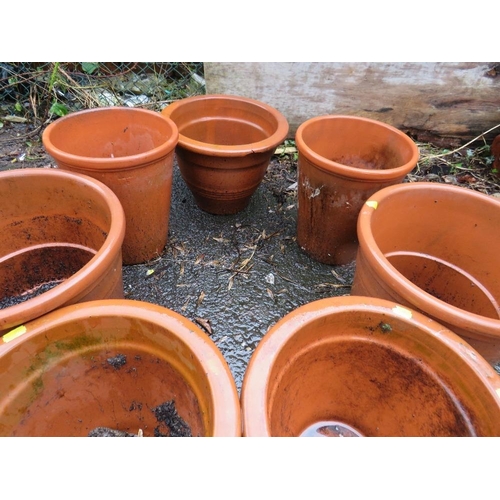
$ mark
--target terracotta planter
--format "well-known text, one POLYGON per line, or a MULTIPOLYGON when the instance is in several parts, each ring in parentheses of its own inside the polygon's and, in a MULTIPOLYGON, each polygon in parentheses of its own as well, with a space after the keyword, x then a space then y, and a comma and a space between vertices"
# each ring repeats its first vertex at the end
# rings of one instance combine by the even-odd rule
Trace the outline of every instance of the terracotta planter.
POLYGON ((500 436, 500 378, 485 360, 457 336, 429 318, 391 302, 367 297, 344 296, 316 301, 294 310, 273 326, 263 338, 252 356, 244 378, 241 397, 244 436, 500 436))
POLYGON ((130 300, 104 300, 70 306, 54 312, 27 324, 25 333, 0 344, 0 436, 73 436, 130 434, 148 436, 241 436, 240 407, 235 384, 227 364, 215 344, 195 325, 177 313, 156 305, 130 300))
POLYGON ((137 108, 114 107, 93 109, 73 113, 58 119, 47 127, 42 136, 45 149, 55 160, 59 168, 89 175, 101 181, 113 190, 122 203, 126 216, 127 226, 123 249, 123 260, 126 265, 148 261, 161 253, 167 241, 172 183, 173 155, 179 134, 174 123, 155 112, 137 108))
POLYGON ((110 189, 101 183, 89 177, 53 169, 22 169, 0 172, 0 305, 0 334, 62 306, 88 300, 123 297, 121 247, 125 232, 125 217, 119 201, 110 189))
POLYGON ((319 262, 334 265, 347 264, 355 259, 358 244, 356 232, 356 221, 362 205, 370 195, 384 187, 401 182, 416 165, 419 155, 417 146, 408 136, 391 126, 374 120, 352 116, 327 115, 313 118, 301 124, 296 133, 296 144, 299 152, 298 167, 298 195, 297 242, 304 251, 319 262))
POLYGON ((438 321, 466 340, 491 363, 500 363, 500 267, 498 263, 498 250, 500 246, 500 201, 469 189, 441 184, 420 182, 391 187, 374 194, 360 212, 358 230, 360 242, 352 293, 390 299, 418 310, 438 321))
POLYGON ((267 104, 254 100, 236 96, 224 95, 202 95, 188 98, 172 103, 162 111, 163 115, 172 119, 179 128, 179 140, 176 150, 176 154, 181 174, 192 193, 198 206, 203 210, 215 214, 232 214, 243 210, 248 204, 252 195, 260 184, 266 172, 270 160, 277 146, 284 141, 288 132, 288 123, 283 115, 267 104))

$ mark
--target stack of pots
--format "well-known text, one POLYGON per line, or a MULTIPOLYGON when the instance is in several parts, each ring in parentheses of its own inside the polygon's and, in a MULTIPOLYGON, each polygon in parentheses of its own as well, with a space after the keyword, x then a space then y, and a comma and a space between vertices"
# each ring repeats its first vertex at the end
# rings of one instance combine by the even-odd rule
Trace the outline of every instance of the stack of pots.
POLYGON ((58 169, 0 174, 0 190, 16 192, 4 209, 12 213, 1 234, 6 234, 0 265, 10 272, 27 277, 20 290, 10 290, 12 279, 4 280, 5 296, 26 292, 49 281, 61 281, 55 288, 25 302, 29 314, 15 316, 21 306, 8 307, 0 318, 0 435, 56 435, 337 436, 433 436, 500 435, 500 378, 491 365, 500 360, 500 275, 491 263, 499 246, 500 202, 462 188, 402 182, 418 161, 418 148, 410 138, 392 126, 366 118, 330 115, 312 118, 297 128, 296 143, 299 152, 297 242, 310 257, 331 266, 357 262, 352 295, 313 302, 292 311, 267 332, 252 356, 244 378, 240 402, 229 367, 215 344, 193 323, 167 308, 123 299, 121 265, 147 262, 161 253, 167 241, 174 150, 182 176, 200 209, 216 215, 235 214, 248 206, 267 169, 272 154, 288 135, 288 123, 281 113, 266 104, 239 96, 211 95, 178 100, 160 113, 130 108, 103 108, 73 113, 49 125, 42 136, 46 150, 56 161, 58 169), (51 269, 41 276, 33 263, 46 260, 46 253, 70 256, 74 267, 51 269), (34 197, 26 182, 33 177, 46 202, 22 204, 22 196, 34 197), (67 213, 51 207, 47 200, 71 200, 67 213), (51 230, 50 220, 63 217, 62 235, 51 230), (87 290, 79 282, 93 285, 87 290))

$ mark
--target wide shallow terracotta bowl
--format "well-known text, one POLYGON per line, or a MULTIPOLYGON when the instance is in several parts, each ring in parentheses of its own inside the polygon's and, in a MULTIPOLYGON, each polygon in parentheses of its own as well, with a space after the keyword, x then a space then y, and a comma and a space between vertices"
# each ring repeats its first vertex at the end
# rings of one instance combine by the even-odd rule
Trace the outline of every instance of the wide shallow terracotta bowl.
POLYGON ((51 169, 35 168, 0 172, 0 334, 62 306, 84 301, 109 298, 123 298, 121 247, 125 232, 125 216, 120 202, 111 190, 103 184, 87 176, 51 169))
POLYGON ((465 188, 436 183, 418 182, 389 187, 373 194, 360 211, 357 230, 360 244, 352 290, 353 294, 378 297, 392 300, 420 311, 438 321, 459 335, 492 364, 500 364, 500 201, 490 196, 465 188))
POLYGON ((344 296, 315 301, 292 311, 271 328, 263 338, 252 356, 244 378, 241 397, 244 436, 500 436, 500 378, 489 364, 471 347, 456 335, 431 319, 392 302, 368 297, 344 296))
POLYGON ((289 126, 286 119, 278 110, 262 102, 244 97, 228 95, 201 95, 173 102, 161 112, 176 124, 179 130, 179 140, 176 149, 176 154, 181 174, 200 208, 212 214, 231 214, 243 210, 262 181, 276 147, 283 142, 287 135, 289 126))
POLYGON ((153 304, 127 300, 103 300, 74 305, 53 312, 28 324, 22 329, 2 337, 0 344, 0 436, 97 436, 124 435, 165 436, 241 436, 240 409, 236 387, 228 366, 215 344, 194 324, 175 312, 153 304))

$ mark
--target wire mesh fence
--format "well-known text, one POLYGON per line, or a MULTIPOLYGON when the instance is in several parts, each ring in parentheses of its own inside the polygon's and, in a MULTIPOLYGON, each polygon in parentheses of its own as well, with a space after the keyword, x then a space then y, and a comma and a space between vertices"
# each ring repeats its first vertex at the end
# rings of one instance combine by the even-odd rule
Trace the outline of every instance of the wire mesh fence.
POLYGON ((120 106, 141 107, 159 111, 171 102, 182 98, 205 93, 203 62, 45 62, 41 63, 29 62, 0 62, 0 106, 2 114, 43 123, 49 118, 84 109, 107 106, 120 106))

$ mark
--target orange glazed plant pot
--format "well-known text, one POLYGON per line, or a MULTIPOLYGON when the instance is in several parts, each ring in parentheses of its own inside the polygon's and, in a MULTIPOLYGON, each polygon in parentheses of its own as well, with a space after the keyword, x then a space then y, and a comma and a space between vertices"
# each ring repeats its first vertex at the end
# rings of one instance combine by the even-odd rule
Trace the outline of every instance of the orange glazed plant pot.
POLYGON ((343 265, 355 260, 358 243, 356 232, 356 222, 361 207, 369 196, 383 187, 402 182, 404 178, 416 165, 419 155, 417 146, 408 136, 390 125, 370 119, 352 116, 328 115, 311 118, 299 126, 296 133, 296 145, 299 153, 298 164, 298 193, 297 242, 306 253, 319 262, 332 265, 343 265))
POLYGON ((53 169, 43 169, 35 168, 0 172, 0 334, 62 306, 88 300, 123 297, 121 248, 125 232, 125 218, 121 204, 111 190, 101 183, 87 176, 53 169))
POLYGON ((389 301, 366 297, 344 296, 315 301, 292 311, 271 328, 260 342, 251 358, 244 377, 241 398, 244 436, 500 436, 500 378, 489 364, 474 350, 453 333, 429 318, 389 301))
POLYGON ((360 212, 358 224, 358 233, 360 244, 351 294, 379 297, 394 301, 420 311, 439 322, 460 336, 492 364, 500 363, 500 267, 499 263, 500 235, 500 200, 465 188, 436 183, 416 182, 386 188, 371 196, 360 212))
POLYGON ((45 149, 54 159, 59 168, 86 174, 99 180, 111 188, 118 197, 125 211, 127 225, 123 248, 123 264, 133 264, 145 262, 161 254, 167 242, 172 184, 173 156, 178 137, 178 131, 174 123, 158 113, 144 109, 123 107, 91 109, 72 113, 51 123, 45 130, 42 137, 45 149))
POLYGON ((179 129, 179 140, 176 150, 177 159, 182 177, 191 191, 199 208, 213 214, 233 214, 242 210, 248 205, 252 195, 261 183, 276 147, 284 141, 288 132, 288 122, 282 114, 267 104, 254 100, 237 96, 223 95, 202 95, 179 100, 169 105, 162 111, 163 115, 172 119, 179 129))
POLYGON ((125 300, 103 300, 74 305, 53 312, 26 325, 26 331, 19 336, 11 335, 0 341, 0 436, 105 436, 128 435, 159 436, 241 436, 240 406, 236 387, 228 366, 215 344, 193 323, 171 310, 144 302, 125 300))

